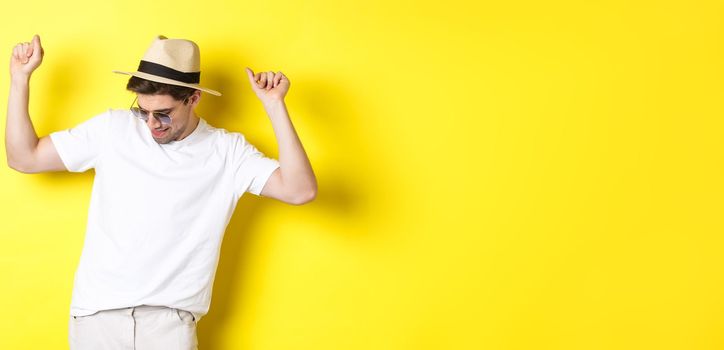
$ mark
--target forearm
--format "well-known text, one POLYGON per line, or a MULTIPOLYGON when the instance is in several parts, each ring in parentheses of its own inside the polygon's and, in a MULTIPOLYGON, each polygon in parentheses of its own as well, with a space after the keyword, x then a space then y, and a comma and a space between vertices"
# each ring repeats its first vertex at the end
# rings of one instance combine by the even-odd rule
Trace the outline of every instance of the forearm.
POLYGON ((29 92, 29 82, 30 76, 12 76, 9 94, 8 107, 6 120, 5 143, 7 160, 8 164, 12 167, 22 164, 32 159, 36 147, 38 143, 38 137, 31 122, 28 110, 29 92))
POLYGON ((290 193, 294 193, 301 196, 307 195, 310 193, 316 194, 317 188, 317 183, 309 160, 304 150, 300 140, 294 128, 283 100, 277 100, 263 105, 271 120, 278 145, 280 167, 284 186, 290 193))

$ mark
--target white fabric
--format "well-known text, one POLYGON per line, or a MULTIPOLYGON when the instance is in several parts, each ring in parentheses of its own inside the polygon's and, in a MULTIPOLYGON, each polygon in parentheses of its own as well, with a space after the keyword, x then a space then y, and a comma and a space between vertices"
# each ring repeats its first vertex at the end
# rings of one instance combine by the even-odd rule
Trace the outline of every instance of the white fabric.
POLYGON ((192 314, 187 311, 159 306, 139 306, 137 307, 108 310, 103 310, 91 315, 69 317, 68 332, 68 339, 70 350, 193 350, 198 350, 197 324, 194 320, 192 314))
POLYGON ((132 115, 130 111, 110 109, 70 129, 52 133, 50 136, 67 170, 80 173, 94 167, 95 174, 83 249, 75 275, 70 312, 74 316, 89 315, 101 310, 148 305, 166 306, 192 312, 198 322, 209 310, 212 287, 224 232, 239 198, 246 192, 259 195, 268 178, 279 165, 277 160, 265 156, 246 140, 242 134, 210 126, 204 119, 200 119, 197 128, 183 140, 160 145, 154 141, 146 124, 132 115))

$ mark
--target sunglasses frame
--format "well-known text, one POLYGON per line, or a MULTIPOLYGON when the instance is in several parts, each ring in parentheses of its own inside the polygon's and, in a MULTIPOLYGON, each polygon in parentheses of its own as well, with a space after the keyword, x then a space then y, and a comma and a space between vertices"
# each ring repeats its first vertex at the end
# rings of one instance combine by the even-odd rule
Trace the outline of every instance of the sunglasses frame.
MULTIPOLYGON (((133 101, 131 105, 130 110, 134 115, 145 122, 149 121, 148 120, 148 112, 144 112, 140 107, 136 107, 132 106, 137 102, 137 95, 133 101)), ((167 126, 171 124, 173 120, 170 114, 159 112, 152 112, 153 116, 163 125, 161 126, 167 126)), ((188 97, 183 100, 184 105, 188 99, 188 97)), ((172 113, 176 108, 175 106, 172 110, 172 113)))

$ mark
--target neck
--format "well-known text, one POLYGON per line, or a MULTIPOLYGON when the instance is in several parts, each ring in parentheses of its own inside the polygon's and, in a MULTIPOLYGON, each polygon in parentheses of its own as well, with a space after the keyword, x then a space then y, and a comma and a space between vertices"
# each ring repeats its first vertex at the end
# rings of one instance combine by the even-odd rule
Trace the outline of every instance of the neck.
POLYGON ((184 139, 193 132, 196 128, 199 122, 199 118, 194 114, 196 113, 192 113, 192 114, 187 125, 186 129, 178 138, 179 141, 184 139))

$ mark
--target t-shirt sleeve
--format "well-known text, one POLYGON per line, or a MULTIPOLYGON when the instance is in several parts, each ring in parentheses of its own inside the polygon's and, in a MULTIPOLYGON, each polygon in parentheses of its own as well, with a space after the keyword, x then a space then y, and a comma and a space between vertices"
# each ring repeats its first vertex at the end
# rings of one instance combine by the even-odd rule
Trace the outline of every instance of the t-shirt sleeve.
POLYGON ((73 172, 83 172, 91 168, 95 168, 105 147, 105 143, 108 139, 108 128, 110 115, 110 111, 106 111, 91 118, 69 129, 54 132, 49 135, 61 159, 68 171, 73 172))
POLYGON ((259 196, 268 179, 276 168, 280 166, 279 162, 275 159, 267 157, 254 146, 248 142, 242 134, 236 133, 231 133, 232 137, 232 145, 231 149, 232 165, 235 193, 239 196, 246 192, 259 196))

